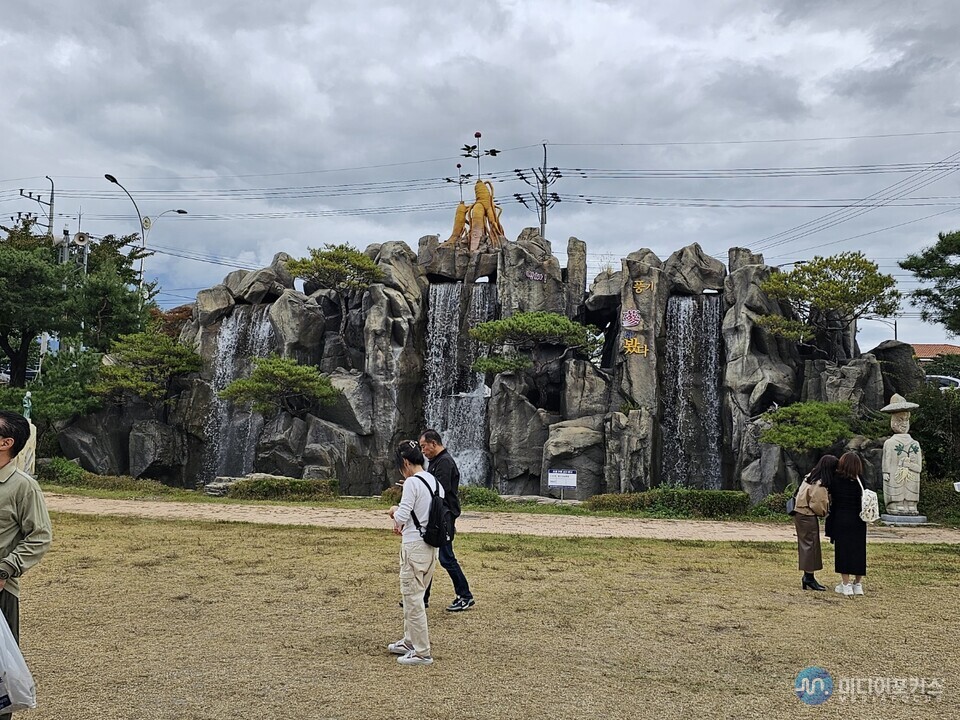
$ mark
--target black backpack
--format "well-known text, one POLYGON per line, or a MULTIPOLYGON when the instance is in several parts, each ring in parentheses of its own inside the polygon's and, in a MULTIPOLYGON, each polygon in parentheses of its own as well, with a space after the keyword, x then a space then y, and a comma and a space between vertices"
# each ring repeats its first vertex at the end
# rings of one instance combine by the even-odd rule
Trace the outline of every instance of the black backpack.
POLYGON ((436 481, 436 489, 432 489, 427 481, 421 475, 415 475, 427 488, 431 495, 431 501, 427 524, 423 527, 417 517, 415 512, 411 512, 412 519, 424 542, 433 547, 439 547, 452 541, 452 533, 453 523, 450 509, 439 493, 439 481, 436 481))

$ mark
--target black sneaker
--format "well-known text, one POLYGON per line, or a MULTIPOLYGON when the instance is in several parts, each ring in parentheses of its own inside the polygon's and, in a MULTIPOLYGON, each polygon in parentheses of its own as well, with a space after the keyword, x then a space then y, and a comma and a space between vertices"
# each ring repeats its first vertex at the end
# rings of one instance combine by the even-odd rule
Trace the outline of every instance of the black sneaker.
POLYGON ((465 598, 459 597, 445 609, 449 612, 462 612, 475 605, 475 600, 472 598, 465 598))
MULTIPOLYGON (((403 608, 403 601, 401 601, 397 603, 400 608, 403 608)), ((427 601, 424 605, 425 609, 429 608, 429 604, 427 601)))

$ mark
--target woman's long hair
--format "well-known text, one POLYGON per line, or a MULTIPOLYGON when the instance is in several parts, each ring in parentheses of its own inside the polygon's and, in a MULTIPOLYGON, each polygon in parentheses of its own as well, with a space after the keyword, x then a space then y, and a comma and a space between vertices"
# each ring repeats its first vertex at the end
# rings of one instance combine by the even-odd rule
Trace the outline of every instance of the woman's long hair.
POLYGON ((860 477, 863 471, 863 463, 859 455, 854 452, 847 452, 842 455, 837 466, 837 475, 848 480, 853 481, 860 477))
POLYGON ((833 481, 835 472, 838 466, 839 461, 837 457, 833 455, 828 454, 821 457, 810 473, 808 478, 809 482, 819 481, 822 486, 829 488, 833 481))

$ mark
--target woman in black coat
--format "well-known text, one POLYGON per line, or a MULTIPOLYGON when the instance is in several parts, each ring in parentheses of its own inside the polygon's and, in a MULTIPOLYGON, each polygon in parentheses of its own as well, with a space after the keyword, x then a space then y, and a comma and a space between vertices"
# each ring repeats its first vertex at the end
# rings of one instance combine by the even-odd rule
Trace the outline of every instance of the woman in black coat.
POLYGON ((863 470, 862 460, 856 453, 847 452, 839 460, 834 480, 830 488, 831 502, 830 512, 826 522, 825 533, 835 545, 835 571, 841 575, 842 581, 834 590, 846 596, 863 595, 862 577, 866 575, 866 523, 860 519, 862 487, 859 477, 863 470))

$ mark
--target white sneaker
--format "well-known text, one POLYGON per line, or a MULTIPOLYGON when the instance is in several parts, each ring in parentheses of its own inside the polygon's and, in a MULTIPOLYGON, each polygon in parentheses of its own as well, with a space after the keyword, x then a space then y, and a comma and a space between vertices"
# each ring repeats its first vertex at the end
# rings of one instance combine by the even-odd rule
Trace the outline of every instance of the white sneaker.
POLYGON ((854 595, 861 595, 861 596, 865 594, 863 588, 862 583, 854 583, 852 587, 854 595))
POLYGON ((405 655, 415 650, 402 639, 394 643, 389 644, 387 648, 390 653, 401 655, 405 655))
POLYGON ((854 591, 852 584, 839 583, 835 588, 835 592, 847 596, 854 596, 854 591))
POLYGON ((405 665, 429 665, 433 663, 432 657, 428 656, 419 656, 414 650, 410 650, 407 654, 397 658, 397 663, 405 665))

